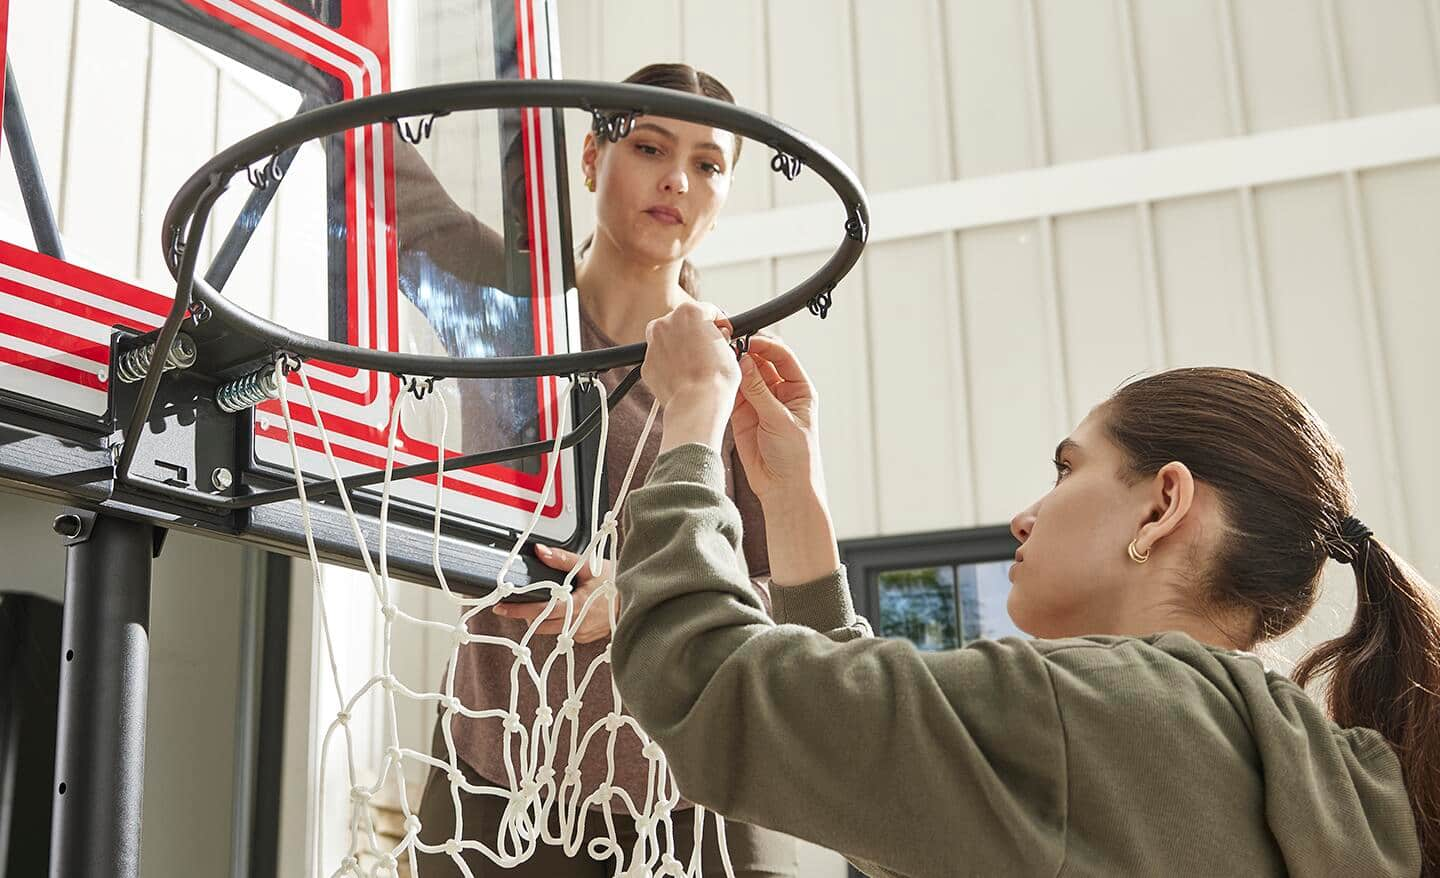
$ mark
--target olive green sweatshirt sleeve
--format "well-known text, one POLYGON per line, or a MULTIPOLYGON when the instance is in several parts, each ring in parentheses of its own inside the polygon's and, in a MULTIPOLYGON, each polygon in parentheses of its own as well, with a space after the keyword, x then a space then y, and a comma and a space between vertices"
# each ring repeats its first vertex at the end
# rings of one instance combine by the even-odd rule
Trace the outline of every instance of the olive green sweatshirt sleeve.
POLYGON ((942 653, 920 653, 908 642, 864 637, 845 596, 843 573, 796 589, 775 588, 776 617, 800 624, 777 623, 768 618, 734 562, 741 523, 724 491, 722 462, 710 448, 688 444, 660 456, 645 487, 630 496, 623 515, 626 532, 617 581, 623 609, 612 650, 614 673, 627 708, 664 749, 684 796, 733 818, 790 833, 838 851, 873 875, 1055 875, 1063 860, 1066 821, 1065 754, 1059 714, 1048 668, 1036 652, 1015 640, 942 653))

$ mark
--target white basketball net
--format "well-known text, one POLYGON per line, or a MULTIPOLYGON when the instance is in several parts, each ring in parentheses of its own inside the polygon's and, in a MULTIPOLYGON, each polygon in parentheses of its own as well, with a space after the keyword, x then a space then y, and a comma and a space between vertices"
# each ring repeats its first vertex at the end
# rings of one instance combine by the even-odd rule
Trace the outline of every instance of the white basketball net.
MULTIPOLYGON (((450 590, 440 564, 439 539, 444 484, 443 453, 449 414, 443 393, 428 393, 428 404, 441 406, 440 465, 436 481, 432 559, 436 584, 449 599, 456 615, 442 620, 419 618, 398 608, 391 593, 386 546, 392 472, 401 404, 414 396, 401 390, 392 406, 380 512, 377 570, 347 492, 338 493, 384 618, 380 666, 353 694, 344 692, 326 610, 324 567, 318 560, 283 369, 279 363, 276 371, 331 676, 341 709, 325 731, 318 768, 314 875, 395 876, 401 862, 408 861, 411 875, 418 875, 417 852, 448 855, 464 875, 474 878, 461 852, 475 850, 504 869, 527 861, 543 840, 573 856, 583 847, 594 860, 614 859, 616 876, 627 878, 691 878, 699 876, 705 813, 698 805, 692 809, 693 852, 685 864, 677 858, 673 817, 680 797, 662 751, 622 708, 613 680, 606 691, 590 691, 598 668, 611 660, 609 646, 586 668, 577 668, 572 635, 595 600, 607 601, 612 635, 619 614, 613 577, 576 607, 571 584, 587 562, 595 573, 615 569, 617 518, 659 406, 653 406, 611 511, 600 518, 600 469, 597 465, 589 539, 580 561, 560 582, 542 581, 516 587, 506 578, 553 491, 561 440, 567 430, 568 406, 563 406, 544 489, 528 526, 509 551, 497 588, 483 598, 465 597, 450 590), (461 646, 475 642, 509 647, 513 653, 508 710, 473 710, 454 696, 455 669, 461 646), (396 678, 391 669, 392 643, 398 632, 411 627, 448 633, 454 640, 442 692, 417 690, 396 678), (500 719, 507 786, 476 786, 466 781, 457 758, 452 726, 455 717, 500 719), (418 840, 421 823, 409 800, 404 763, 408 759, 447 773, 455 818, 452 835, 438 846, 418 840), (350 796, 349 851, 339 864, 324 865, 325 763, 336 732, 344 735, 350 796), (512 594, 549 591, 547 607, 518 641, 471 634, 465 622, 512 594), (359 701, 376 691, 383 700, 387 740, 377 780, 369 786, 359 783, 355 742, 348 724, 359 701), (439 706, 446 760, 400 745, 397 705, 400 698, 439 706), (625 728, 638 738, 650 767, 643 802, 613 784, 615 747, 625 728), (467 838, 461 807, 461 795, 501 796, 507 805, 494 838, 467 838), (404 820, 404 836, 393 849, 381 844, 369 804, 388 782, 394 785, 404 820), (563 605, 566 627, 542 667, 535 667, 529 646, 542 620, 563 605), (580 764, 585 752, 604 746, 608 776, 582 800, 580 764), (605 718, 586 730, 578 727, 583 698, 607 699, 612 708, 605 718), (628 851, 621 848, 614 823, 617 800, 634 823, 637 839, 628 851), (521 686, 533 686, 541 705, 533 718, 522 718, 516 709, 521 686), (550 674, 565 673, 567 698, 559 706, 546 703, 550 674), (594 807, 603 814, 607 836, 585 839, 586 815, 594 807)), ((304 369, 298 373, 337 486, 342 476, 304 369)), ((600 381, 600 460, 609 436, 605 387, 600 381)), ((715 814, 718 841, 727 876, 735 878, 725 845, 724 820, 715 814)))

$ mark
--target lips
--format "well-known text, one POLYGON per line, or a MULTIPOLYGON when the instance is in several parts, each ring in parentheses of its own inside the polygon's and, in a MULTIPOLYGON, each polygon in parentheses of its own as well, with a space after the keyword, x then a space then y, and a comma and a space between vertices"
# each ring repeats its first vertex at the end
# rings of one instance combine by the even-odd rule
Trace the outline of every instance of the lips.
POLYGON ((643 211, 658 222, 669 225, 682 225, 684 221, 682 216, 678 210, 664 205, 657 205, 643 211))

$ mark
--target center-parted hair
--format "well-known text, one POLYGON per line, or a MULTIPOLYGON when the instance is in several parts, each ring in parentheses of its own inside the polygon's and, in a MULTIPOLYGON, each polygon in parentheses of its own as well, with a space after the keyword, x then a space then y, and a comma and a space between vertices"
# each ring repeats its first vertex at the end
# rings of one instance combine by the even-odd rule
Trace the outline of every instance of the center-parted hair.
MULTIPOLYGON (((683 63, 654 63, 641 68, 624 79, 622 83, 664 88, 710 98, 734 104, 735 100, 728 88, 714 76, 683 63)), ((699 296, 699 273, 689 261, 685 260, 682 264, 678 282, 681 288, 694 298, 699 296)), ((737 134, 730 168, 739 160, 743 139, 737 134)), ((580 252, 584 254, 593 241, 593 235, 581 243, 580 252)))
POLYGON ((1364 726, 1381 732, 1398 755, 1417 822, 1427 878, 1440 878, 1440 613, 1433 590, 1360 521, 1339 445, 1310 406, 1283 385, 1247 370, 1186 367, 1139 379, 1119 389, 1104 406, 1106 429, 1125 454, 1132 478, 1148 478, 1172 461, 1180 462, 1218 495, 1225 521, 1213 556, 1198 574, 1206 602, 1253 620, 1243 639, 1253 644, 1293 630, 1315 604, 1326 558, 1335 558, 1353 568, 1359 596, 1354 620, 1348 632, 1319 646, 1298 663, 1292 676, 1301 685, 1328 673, 1327 704, 1333 719, 1343 727, 1364 726))

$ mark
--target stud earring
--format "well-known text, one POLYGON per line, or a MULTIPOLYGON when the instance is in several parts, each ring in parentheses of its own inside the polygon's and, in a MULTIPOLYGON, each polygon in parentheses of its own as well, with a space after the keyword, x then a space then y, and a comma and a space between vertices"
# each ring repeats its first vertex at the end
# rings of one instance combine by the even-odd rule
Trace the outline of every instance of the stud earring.
POLYGON ((1136 540, 1132 540, 1127 548, 1127 552, 1131 560, 1138 564, 1142 564, 1148 561, 1150 554, 1149 550, 1142 553, 1137 549, 1136 540))
POLYGON ((596 185, 594 177, 587 177, 585 181, 585 187, 592 193, 596 191, 596 185))

